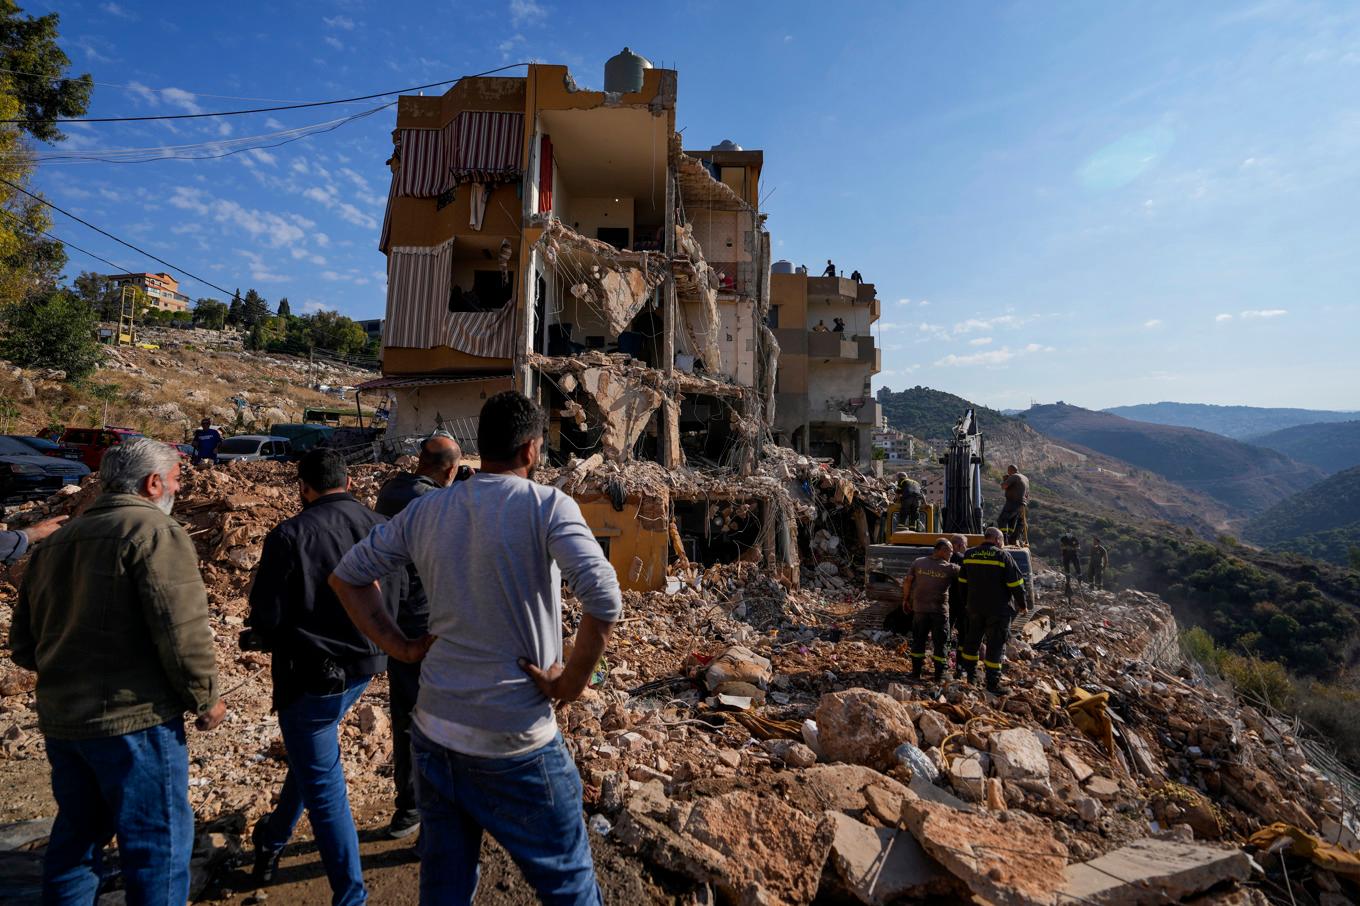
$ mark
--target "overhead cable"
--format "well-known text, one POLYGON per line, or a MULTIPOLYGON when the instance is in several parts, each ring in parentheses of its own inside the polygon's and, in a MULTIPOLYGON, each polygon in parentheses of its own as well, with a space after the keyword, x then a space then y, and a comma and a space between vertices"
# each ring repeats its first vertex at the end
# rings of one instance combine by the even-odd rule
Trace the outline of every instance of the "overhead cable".
MULTIPOLYGON (((110 266, 119 272, 130 273, 131 271, 92 252, 59 237, 44 229, 40 229, 36 231, 61 244, 65 247, 70 247, 92 258, 110 266)), ((0 212, 4 213, 22 226, 28 226, 12 212, 0 207, 0 212)))
POLYGON ((177 266, 101 228, 58 206, 54 203, 0 176, 0 184, 6 185, 101 234, 186 276, 229 296, 233 295, 233 292, 195 274, 177 266))
MULTIPOLYGON (((527 62, 520 62, 447 80, 348 98, 229 111, 111 117, 55 119, 51 122, 62 124, 85 123, 110 123, 179 120, 247 115, 343 104, 388 97, 453 84, 468 78, 476 78, 494 74, 514 68, 531 65, 527 62)), ((0 120, 0 124, 21 124, 29 121, 22 118, 0 120)))
MULTIPOLYGON (((136 82, 124 84, 90 80, 90 84, 95 86, 125 90, 141 94, 148 92, 160 93, 166 91, 181 91, 199 97, 232 100, 287 104, 292 103, 302 103, 294 99, 285 99, 219 95, 170 86, 166 88, 157 88, 146 86, 136 82)), ((49 75, 0 67, 0 73, 22 76, 56 82, 74 82, 85 81, 83 76, 74 77, 60 76, 54 77, 49 75)))

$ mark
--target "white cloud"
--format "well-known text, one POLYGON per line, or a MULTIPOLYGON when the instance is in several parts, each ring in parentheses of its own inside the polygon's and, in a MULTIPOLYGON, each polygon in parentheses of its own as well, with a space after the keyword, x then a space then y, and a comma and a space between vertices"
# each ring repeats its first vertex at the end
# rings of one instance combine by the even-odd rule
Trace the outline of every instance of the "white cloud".
POLYGON ((250 153, 253 158, 272 167, 276 164, 277 160, 276 156, 262 149, 251 149, 250 153))
POLYGON ((324 311, 332 311, 336 309, 318 300, 312 299, 307 299, 302 306, 302 311, 306 314, 315 314, 324 311))
POLYGON ((794 35, 784 35, 783 38, 784 43, 791 43, 794 39, 794 35))
POLYGON ((897 304, 902 306, 906 306, 911 304, 911 299, 907 298, 902 298, 897 300, 897 304))
POLYGON ((512 23, 517 28, 525 24, 539 24, 547 18, 547 10, 534 0, 509 0, 509 10, 512 23))
POLYGON ((1156 328, 1162 325, 1163 322, 1159 319, 1151 319, 1143 323, 1144 327, 1149 329, 1156 328))
POLYGON ((511 53, 518 47, 527 44, 525 37, 521 34, 517 33, 497 45, 497 49, 500 53, 503 61, 509 60, 511 53))
POLYGON ((236 226, 254 238, 261 239, 276 247, 294 244, 303 241, 315 222, 296 214, 281 215, 272 212, 246 208, 234 201, 215 198, 200 189, 180 186, 175 188, 168 201, 171 206, 210 218, 216 222, 236 226))
POLYGON ((118 4, 113 2, 100 3, 100 9, 110 15, 118 18, 129 19, 135 18, 134 16, 118 4))
POLYGON ((286 282, 290 279, 285 275, 273 272, 260 254, 246 250, 238 250, 239 254, 246 258, 249 263, 250 276, 252 280, 263 282, 286 282))
POLYGON ((999 327, 1017 327, 1034 318, 1024 318, 1010 313, 989 318, 971 318, 957 324, 953 328, 954 334, 963 334, 981 331, 989 331, 999 327))
POLYGON ((323 42, 337 50, 344 50, 345 46, 344 43, 334 36, 328 35, 323 38, 323 42))
POLYGON ((951 367, 956 366, 995 366, 1004 364, 1014 358, 1016 354, 1007 348, 989 350, 966 355, 949 354, 936 362, 937 366, 951 367))
POLYGON ((347 177, 359 188, 365 192, 371 192, 371 188, 366 178, 351 168, 345 167, 338 172, 347 177))
POLYGON ((1215 316, 1215 321, 1221 323, 1233 320, 1233 315, 1226 313, 1222 313, 1215 316))
POLYGON ((1270 309, 1266 310, 1250 310, 1242 311, 1239 315, 1244 319, 1268 319, 1283 316, 1287 314, 1287 310, 1281 309, 1270 309))
POLYGON ((302 173, 307 173, 309 169, 306 160, 303 158, 296 158, 291 163, 290 168, 293 172, 302 173))
POLYGON ((264 121, 267 128, 275 130, 283 130, 285 127, 283 123, 272 117, 266 117, 265 121, 264 121))
POLYGON ((974 346, 983 346, 992 344, 994 338, 988 337, 980 337, 968 341, 969 345, 974 346))
POLYGON ((1030 343, 1024 348, 1024 352, 1033 354, 1041 352, 1048 353, 1056 351, 1054 347, 1050 346, 1046 346, 1036 343, 1030 343))
POLYGON ((159 103, 160 99, 159 94, 154 90, 136 81, 132 81, 127 84, 127 90, 134 95, 148 104, 155 105, 159 103))
POLYGON ((196 95, 182 89, 171 87, 160 90, 161 97, 168 105, 179 107, 190 113, 203 113, 202 109, 196 102, 196 95))
POLYGON ((332 281, 340 281, 345 279, 345 275, 332 270, 325 270, 319 275, 323 280, 332 281))
POLYGON ((327 27, 350 31, 354 30, 355 24, 353 20, 343 15, 338 15, 333 17, 323 17, 322 21, 327 27))

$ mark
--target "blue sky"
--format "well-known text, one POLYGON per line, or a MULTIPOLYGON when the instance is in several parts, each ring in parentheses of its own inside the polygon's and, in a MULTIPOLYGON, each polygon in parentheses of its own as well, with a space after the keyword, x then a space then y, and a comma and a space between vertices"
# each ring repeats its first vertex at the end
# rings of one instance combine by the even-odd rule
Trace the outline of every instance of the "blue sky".
MULTIPOLYGON (((309 100, 351 96, 424 83, 530 59, 569 65, 580 84, 599 87, 604 60, 625 45, 680 73, 678 124, 692 148, 728 139, 766 151, 763 184, 776 258, 857 268, 879 288, 884 369, 876 386, 933 385, 1000 408, 1058 400, 1094 407, 1161 400, 1360 409, 1355 358, 1360 326, 1360 5, 1350 2, 1176 2, 800 3, 618 3, 512 0, 442 3, 153 4, 121 0, 30 3, 28 12, 59 11, 67 54, 98 81, 90 116, 222 110, 260 105, 254 99, 309 100)), ((255 286, 272 302, 287 295, 296 311, 330 307, 356 318, 382 315, 384 258, 375 248, 386 188, 392 109, 271 151, 196 162, 44 164, 36 181, 57 203, 226 288, 255 286)), ((70 127, 62 151, 158 146, 232 139, 336 120, 377 106, 370 103, 218 120, 70 127)), ((59 216, 53 232, 133 270, 158 266, 59 216)), ((107 268, 72 250, 70 271, 107 268)), ((190 296, 220 294, 187 280, 190 296)))

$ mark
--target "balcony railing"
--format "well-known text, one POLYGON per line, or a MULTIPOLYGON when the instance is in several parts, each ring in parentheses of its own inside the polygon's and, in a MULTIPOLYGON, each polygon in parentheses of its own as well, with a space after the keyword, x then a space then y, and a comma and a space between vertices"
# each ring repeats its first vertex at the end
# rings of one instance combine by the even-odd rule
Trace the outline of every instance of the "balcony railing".
POLYGON ((841 361, 856 361, 859 356, 859 344, 844 333, 825 331, 810 331, 808 337, 808 355, 812 358, 841 361))

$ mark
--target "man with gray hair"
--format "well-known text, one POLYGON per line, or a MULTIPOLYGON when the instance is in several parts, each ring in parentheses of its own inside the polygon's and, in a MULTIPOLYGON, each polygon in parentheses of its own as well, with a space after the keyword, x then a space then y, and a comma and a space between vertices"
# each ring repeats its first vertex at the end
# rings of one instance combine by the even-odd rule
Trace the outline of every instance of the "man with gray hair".
MULTIPOLYGON (((389 838, 400 839, 419 830, 420 820, 411 765, 410 732, 412 716, 419 690, 420 666, 388 658, 389 704, 392 724, 395 797, 395 812, 387 831, 389 838)), ((449 486, 460 472, 461 448, 453 436, 440 432, 423 439, 414 472, 401 472, 387 481, 380 490, 374 508, 377 513, 391 520, 413 501, 428 493, 449 486)), ((427 634, 429 625, 429 603, 414 563, 407 565, 409 581, 398 607, 397 625, 409 638, 421 638, 427 634)))
POLYGON ((120 866, 129 902, 181 906, 188 898, 194 821, 188 798, 188 759, 183 715, 189 711, 201 732, 215 728, 224 718, 205 591, 191 539, 170 515, 180 483, 179 456, 172 447, 146 437, 110 448, 100 466, 101 494, 92 505, 34 553, 15 607, 10 634, 11 657, 18 665, 37 672, 37 710, 51 768, 52 787, 58 810, 43 863, 44 902, 94 902, 99 884, 101 851, 111 837, 117 836, 120 866))
POLYGON ((989 527, 984 531, 984 543, 968 550, 965 554, 959 581, 966 589, 967 611, 965 635, 959 654, 958 673, 972 683, 984 640, 986 645, 984 662, 987 691, 1001 695, 1007 691, 1001 684, 1004 650, 1012 621, 1017 612, 1027 610, 1023 576, 1013 558, 1004 548, 1004 536, 998 527, 989 527))

